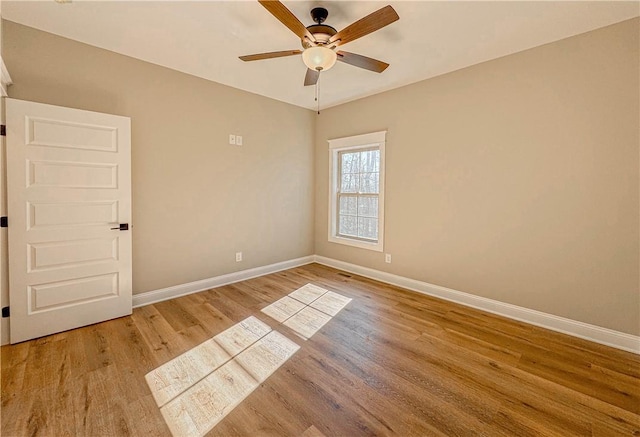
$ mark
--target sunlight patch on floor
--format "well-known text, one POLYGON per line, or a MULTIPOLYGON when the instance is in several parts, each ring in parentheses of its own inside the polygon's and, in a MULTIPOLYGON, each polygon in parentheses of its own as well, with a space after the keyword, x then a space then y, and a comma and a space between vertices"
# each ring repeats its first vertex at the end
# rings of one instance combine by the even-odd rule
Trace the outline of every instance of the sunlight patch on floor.
POLYGON ((352 300, 339 294, 311 284, 307 284, 264 308, 261 311, 294 331, 297 335, 306 340, 312 336, 328 322, 334 316, 352 300))
POLYGON ((252 316, 210 339, 148 373, 145 377, 158 406, 162 406, 183 392, 270 332, 271 328, 256 318, 252 316))
MULTIPOLYGON (((202 437, 214 427, 256 388, 299 350, 300 346, 255 317, 251 316, 228 329, 148 373, 145 378, 155 400, 174 437, 191 436, 202 437)), ((291 329, 303 339, 308 340, 352 300, 337 293, 308 284, 264 308, 262 312, 291 329)))
POLYGON ((256 388, 283 364, 298 350, 299 346, 276 331, 272 331, 268 334, 182 394, 161 408, 162 414, 171 431, 174 436, 203 436, 238 405, 256 388))
POLYGON ((145 377, 148 384, 166 422, 174 436, 203 436, 239 404, 298 350, 299 346, 256 318, 252 316, 150 372, 145 377))

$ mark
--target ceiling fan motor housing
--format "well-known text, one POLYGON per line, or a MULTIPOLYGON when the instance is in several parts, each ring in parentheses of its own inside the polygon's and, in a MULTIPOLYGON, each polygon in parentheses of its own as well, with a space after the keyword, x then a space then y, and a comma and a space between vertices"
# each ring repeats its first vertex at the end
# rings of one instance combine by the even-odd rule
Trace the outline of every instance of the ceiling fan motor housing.
MULTIPOLYGON (((337 33, 337 30, 330 26, 322 24, 317 24, 306 27, 313 36, 317 44, 323 45, 327 44, 330 38, 337 33)), ((306 48, 310 47, 314 45, 305 39, 302 40, 303 47, 306 48)))
MULTIPOLYGON (((337 33, 336 29, 323 23, 326 19, 328 15, 328 11, 325 8, 319 7, 312 9, 310 14, 313 20, 316 24, 305 27, 313 35, 317 45, 323 45, 327 44, 330 38, 337 33)), ((305 39, 301 40, 303 48, 308 48, 314 45, 305 39)))

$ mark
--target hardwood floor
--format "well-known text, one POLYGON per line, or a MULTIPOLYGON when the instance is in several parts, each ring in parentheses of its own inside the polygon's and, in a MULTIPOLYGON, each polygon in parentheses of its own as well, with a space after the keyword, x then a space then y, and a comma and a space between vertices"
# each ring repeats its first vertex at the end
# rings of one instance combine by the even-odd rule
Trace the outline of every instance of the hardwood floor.
POLYGON ((1 428, 3 436, 82 436, 171 435, 145 381, 145 374, 251 315, 256 317, 298 344, 302 348, 206 435, 349 436, 374 435, 473 436, 640 436, 640 356, 510 320, 313 264, 137 309, 127 317, 2 348, 2 371, 1 428), (291 330, 262 313, 261 309, 309 282, 354 299, 306 342, 291 330))

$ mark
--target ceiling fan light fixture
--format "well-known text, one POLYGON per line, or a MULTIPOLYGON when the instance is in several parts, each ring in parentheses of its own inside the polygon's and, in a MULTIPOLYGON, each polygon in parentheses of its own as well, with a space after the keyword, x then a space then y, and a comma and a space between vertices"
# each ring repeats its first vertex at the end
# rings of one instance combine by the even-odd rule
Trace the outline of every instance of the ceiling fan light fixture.
POLYGON ((319 71, 325 71, 331 68, 335 65, 337 59, 337 55, 335 51, 325 46, 315 46, 303 50, 302 57, 304 63, 309 69, 319 71))

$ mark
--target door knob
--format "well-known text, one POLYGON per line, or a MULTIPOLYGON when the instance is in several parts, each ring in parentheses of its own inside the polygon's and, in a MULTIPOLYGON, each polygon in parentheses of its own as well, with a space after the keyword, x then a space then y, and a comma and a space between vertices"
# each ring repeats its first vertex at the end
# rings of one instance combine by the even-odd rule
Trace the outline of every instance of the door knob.
POLYGON ((125 224, 120 224, 118 225, 120 226, 111 228, 111 230, 117 230, 124 231, 129 230, 129 224, 127 223, 123 223, 125 224))

